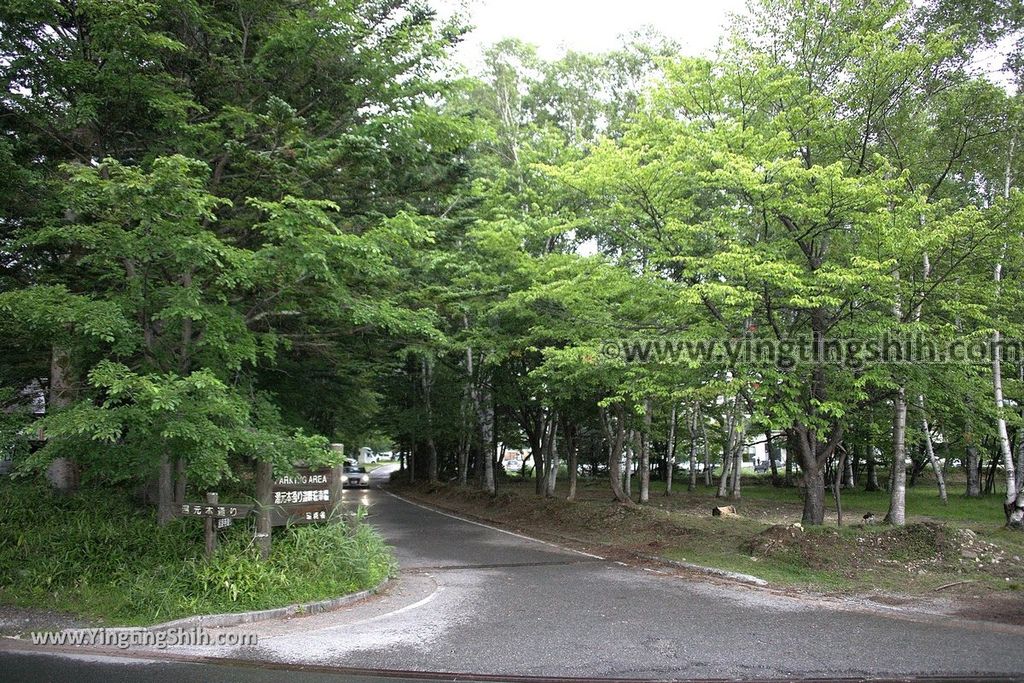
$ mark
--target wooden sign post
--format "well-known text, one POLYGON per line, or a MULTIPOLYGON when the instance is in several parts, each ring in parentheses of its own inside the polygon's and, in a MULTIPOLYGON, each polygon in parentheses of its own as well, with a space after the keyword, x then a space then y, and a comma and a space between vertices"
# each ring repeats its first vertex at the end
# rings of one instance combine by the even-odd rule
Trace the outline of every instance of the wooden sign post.
POLYGON ((342 482, 343 466, 312 468, 301 466, 295 467, 295 474, 274 478, 272 463, 256 461, 256 490, 257 508, 256 541, 262 559, 268 559, 271 551, 272 527, 279 526, 319 523, 340 519, 343 490, 342 482))
POLYGON ((205 530, 205 553, 207 557, 213 556, 217 543, 216 531, 226 526, 223 522, 247 517, 253 511, 253 506, 246 504, 221 504, 217 493, 210 492, 206 494, 206 503, 183 503, 174 507, 174 516, 200 518, 204 520, 205 530))
POLYGON ((271 462, 257 461, 256 466, 256 480, 257 518, 255 539, 259 552, 261 561, 269 559, 271 548, 271 539, 272 527, 271 523, 272 491, 273 482, 272 473, 273 467, 271 462))
MULTIPOLYGON (((215 522, 213 517, 207 517, 204 519, 205 533, 205 553, 207 557, 211 557, 214 553, 217 545, 217 540, 215 522)), ((206 497, 207 505, 217 506, 220 494, 207 492, 206 497)))

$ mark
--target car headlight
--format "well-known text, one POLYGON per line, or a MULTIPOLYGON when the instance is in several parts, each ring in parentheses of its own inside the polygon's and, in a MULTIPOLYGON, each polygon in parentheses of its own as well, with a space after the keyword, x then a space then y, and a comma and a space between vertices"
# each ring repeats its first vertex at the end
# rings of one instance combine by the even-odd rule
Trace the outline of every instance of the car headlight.
POLYGON ((367 475, 362 475, 361 480, 362 483, 368 483, 369 481, 369 476, 367 475))
POLYGON ((341 481, 343 484, 348 483, 348 478, 346 475, 342 475, 341 480, 341 481))

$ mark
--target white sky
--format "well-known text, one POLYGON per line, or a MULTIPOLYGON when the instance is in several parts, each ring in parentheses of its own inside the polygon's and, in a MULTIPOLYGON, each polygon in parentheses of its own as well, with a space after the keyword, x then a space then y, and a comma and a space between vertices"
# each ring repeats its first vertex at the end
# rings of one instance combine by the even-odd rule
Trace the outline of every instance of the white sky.
MULTIPOLYGON (((555 58, 568 49, 586 52, 598 52, 613 49, 621 45, 618 37, 648 26, 677 41, 686 55, 698 55, 712 50, 723 36, 730 14, 744 14, 748 0, 433 0, 431 4, 445 17, 460 9, 474 27, 456 52, 459 61, 471 69, 480 65, 482 49, 504 38, 515 37, 538 46, 541 56, 548 59, 555 58)), ((1013 40, 1007 38, 998 49, 982 51, 977 57, 977 68, 991 80, 1013 91, 1008 75, 998 72, 1013 40)))
POLYGON ((476 27, 459 50, 459 59, 466 65, 476 65, 482 48, 506 37, 516 37, 539 46, 542 57, 553 58, 567 48, 580 51, 595 52, 616 48, 619 44, 618 37, 648 25, 681 44, 685 53, 695 55, 713 48, 723 33, 728 14, 743 12, 746 0, 579 0, 435 0, 434 5, 445 15, 465 4, 472 23, 476 27))

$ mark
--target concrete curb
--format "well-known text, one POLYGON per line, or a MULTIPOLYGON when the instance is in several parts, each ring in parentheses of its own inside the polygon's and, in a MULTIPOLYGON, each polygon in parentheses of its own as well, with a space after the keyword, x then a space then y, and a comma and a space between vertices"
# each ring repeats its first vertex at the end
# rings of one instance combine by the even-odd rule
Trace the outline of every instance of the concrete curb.
POLYGON ((257 611, 193 616, 144 627, 145 630, 158 631, 174 628, 218 628, 259 622, 292 616, 314 614, 331 611, 373 596, 381 592, 390 581, 390 577, 385 577, 381 582, 372 588, 344 596, 310 603, 298 603, 283 607, 257 611))
POLYGON ((682 561, 675 560, 655 555, 649 555, 638 553, 634 553, 640 558, 672 566, 715 576, 760 587, 770 587, 769 582, 755 576, 682 561))

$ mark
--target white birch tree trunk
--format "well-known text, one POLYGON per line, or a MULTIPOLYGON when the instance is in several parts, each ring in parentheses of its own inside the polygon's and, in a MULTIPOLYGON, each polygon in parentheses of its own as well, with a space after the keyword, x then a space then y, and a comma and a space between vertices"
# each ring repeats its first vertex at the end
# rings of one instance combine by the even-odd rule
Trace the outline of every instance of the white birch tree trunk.
POLYGON ((648 503, 650 496, 650 450, 652 419, 652 408, 650 399, 645 399, 644 406, 643 426, 639 433, 640 437, 639 469, 640 481, 640 503, 648 503))
POLYGON ((899 386, 895 403, 895 409, 893 431, 894 454, 890 479, 890 506, 885 521, 896 526, 904 526, 906 522, 905 509, 906 487, 906 454, 905 441, 907 410, 906 393, 906 386, 899 386))
POLYGON ((922 413, 922 426, 925 438, 926 452, 930 463, 936 476, 940 497, 944 505, 948 502, 947 491, 943 469, 939 464, 934 450, 934 446, 929 423, 925 409, 924 397, 922 395, 919 399, 920 406, 922 413))
POLYGON ((666 460, 667 467, 666 476, 666 487, 665 496, 672 495, 673 478, 676 461, 676 441, 677 417, 677 406, 673 405, 671 412, 670 418, 666 460))
MULTIPOLYGON (((1024 528, 1024 504, 1018 494, 1014 459, 1009 439, 1005 414, 1005 403, 1002 372, 1002 335, 998 325, 993 335, 993 356, 992 361, 994 398, 995 402, 997 426, 997 436, 1006 479, 1006 492, 1003 506, 1007 516, 1007 525, 1016 528, 1024 528)), ((1006 167, 1004 197, 1008 199, 1010 195, 1012 166, 1015 144, 1015 139, 1011 139, 1006 167)), ((1001 290, 1003 263, 1007 247, 1004 243, 1003 252, 995 266, 993 275, 996 289, 996 297, 998 302, 1001 290)))
MULTIPOLYGON (((896 396, 894 400, 894 412, 892 436, 893 440, 893 455, 888 486, 890 497, 890 506, 884 521, 897 526, 904 526, 906 517, 905 503, 906 499, 906 429, 907 411, 906 384, 904 379, 900 378, 896 396)), ((893 313, 898 326, 903 322, 902 305, 898 291, 893 313)), ((900 274, 898 270, 894 276, 899 283, 900 274)))

